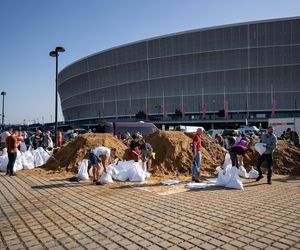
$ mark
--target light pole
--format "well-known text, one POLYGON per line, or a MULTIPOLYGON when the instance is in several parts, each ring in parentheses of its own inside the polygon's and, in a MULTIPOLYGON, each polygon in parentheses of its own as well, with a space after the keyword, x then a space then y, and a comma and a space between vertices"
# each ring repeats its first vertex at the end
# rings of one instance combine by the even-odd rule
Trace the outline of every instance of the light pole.
POLYGON ((1 94, 3 97, 2 112, 2 131, 4 128, 4 116, 5 118, 4 111, 4 98, 7 93, 5 92, 1 92, 1 94))
POLYGON ((56 47, 55 50, 50 52, 49 55, 56 58, 56 80, 55 97, 55 144, 56 148, 58 144, 58 121, 57 117, 58 113, 58 60, 59 52, 65 52, 65 49, 62 47, 56 47))

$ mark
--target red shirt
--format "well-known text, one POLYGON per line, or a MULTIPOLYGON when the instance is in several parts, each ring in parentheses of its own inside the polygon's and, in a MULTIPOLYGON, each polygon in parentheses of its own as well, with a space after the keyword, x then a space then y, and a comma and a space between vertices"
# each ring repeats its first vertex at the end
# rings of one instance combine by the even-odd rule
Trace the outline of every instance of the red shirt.
POLYGON ((197 134, 196 133, 193 137, 193 143, 194 143, 196 147, 195 146, 196 150, 196 151, 200 151, 201 149, 201 139, 199 135, 197 134))

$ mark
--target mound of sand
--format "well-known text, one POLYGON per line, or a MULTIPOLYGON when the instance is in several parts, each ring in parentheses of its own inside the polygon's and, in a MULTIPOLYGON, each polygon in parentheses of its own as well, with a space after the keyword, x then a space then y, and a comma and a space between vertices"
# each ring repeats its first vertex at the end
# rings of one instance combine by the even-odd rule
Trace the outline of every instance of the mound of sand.
MULTIPOLYGON (((178 131, 158 131, 153 134, 148 136, 145 140, 152 145, 153 149, 156 154, 156 159, 153 160, 152 169, 148 169, 153 175, 184 174, 191 174, 191 170, 192 162, 193 157, 191 148, 192 140, 191 135, 187 135, 182 132, 178 131)), ((223 162, 225 154, 224 150, 219 146, 212 142, 212 141, 207 135, 203 134, 201 138, 203 147, 202 152, 202 156, 201 173, 205 175, 206 174, 215 172, 215 168, 223 162)))
MULTIPOLYGON (((153 134, 148 136, 146 139, 152 146, 156 155, 151 168, 149 171, 153 176, 176 175, 190 175, 193 157, 191 147, 193 134, 188 134, 178 131, 158 131, 153 134)), ((109 148, 113 147, 117 148, 117 157, 121 159, 126 159, 127 148, 123 142, 114 137, 110 134, 105 134, 90 133, 79 135, 75 140, 67 144, 54 154, 55 160, 51 158, 41 168, 51 172, 68 172, 77 173, 78 164, 82 159, 87 158, 87 153, 92 149, 98 146, 105 146, 109 148)), ((273 165, 274 173, 279 174, 287 174, 300 175, 300 149, 295 147, 286 141, 278 141, 278 146, 274 154, 274 161, 273 165)), ((222 165, 225 157, 225 151, 219 145, 215 144, 211 138, 205 134, 202 134, 202 152, 201 175, 213 174, 217 166, 222 165)), ((251 166, 255 166, 259 155, 256 153, 251 161, 244 160, 245 166, 249 172, 251 166)), ((266 166, 262 166, 266 169, 266 166)))
POLYGON ((82 159, 87 158, 87 153, 92 149, 96 147, 103 146, 110 148, 116 148, 117 150, 116 154, 118 158, 123 159, 125 156, 125 152, 127 148, 122 141, 119 140, 110 134, 86 133, 88 134, 79 135, 75 140, 70 142, 57 151, 54 155, 55 159, 51 158, 41 167, 48 171, 70 171, 75 173, 77 172, 78 164, 82 159))

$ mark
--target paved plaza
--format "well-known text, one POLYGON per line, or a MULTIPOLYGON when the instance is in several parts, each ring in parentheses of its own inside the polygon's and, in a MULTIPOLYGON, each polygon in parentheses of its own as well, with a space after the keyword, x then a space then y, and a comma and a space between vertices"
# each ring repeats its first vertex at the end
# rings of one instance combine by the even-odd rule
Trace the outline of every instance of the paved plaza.
POLYGON ((300 179, 283 176, 276 176, 272 185, 268 185, 265 178, 258 183, 252 180, 243 180, 245 191, 213 187, 202 190, 189 191, 184 188, 184 184, 168 187, 160 186, 159 182, 143 183, 115 183, 103 186, 93 185, 89 182, 73 183, 60 178, 48 178, 31 175, 25 175, 20 172, 16 177, 8 177, 1 173, 0 178, 0 249, 153 249, 290 249, 300 249, 300 179))

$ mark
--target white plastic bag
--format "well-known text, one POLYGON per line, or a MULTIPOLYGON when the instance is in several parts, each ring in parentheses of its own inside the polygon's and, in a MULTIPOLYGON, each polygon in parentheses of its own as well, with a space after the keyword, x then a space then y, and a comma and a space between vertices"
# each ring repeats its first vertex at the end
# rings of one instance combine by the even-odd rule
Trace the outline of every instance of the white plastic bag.
POLYGON ((145 172, 143 171, 141 162, 134 162, 130 167, 128 173, 129 177, 129 181, 138 182, 142 182, 144 181, 146 176, 145 177, 145 172))
POLYGON ((92 177, 93 177, 93 168, 95 167, 91 166, 91 168, 89 170, 89 176, 92 177))
POLYGON ((22 156, 23 152, 22 154, 18 149, 17 152, 17 156, 14 166, 13 171, 15 172, 19 170, 22 170, 23 168, 22 160, 22 156))
POLYGON ((79 164, 78 168, 78 172, 77 177, 81 180, 88 180, 89 178, 88 171, 87 173, 88 165, 88 161, 87 159, 83 159, 79 164))
POLYGON ((35 167, 38 167, 43 165, 44 163, 43 157, 41 156, 40 151, 39 149, 35 149, 37 150, 33 150, 32 153, 32 154, 34 158, 34 163, 35 167))
POLYGON ((3 151, 2 157, 1 155, 0 158, 0 170, 1 172, 5 172, 7 171, 8 157, 7 151, 5 151, 6 147, 3 151))
POLYGON ((208 184, 206 183, 188 183, 185 187, 188 189, 204 189, 208 187, 208 184))
POLYGON ((220 166, 215 169, 218 171, 218 177, 216 182, 215 183, 216 186, 225 186, 226 182, 225 177, 225 173, 223 169, 220 166))
POLYGON ((231 161, 230 154, 228 153, 226 153, 223 165, 223 170, 226 166, 231 165, 231 161))
POLYGON ((165 180, 167 181, 162 181, 161 184, 164 185, 168 185, 166 186, 178 184, 180 181, 176 180, 165 180))
POLYGON ((249 178, 252 179, 256 179, 259 175, 258 171, 256 170, 252 167, 249 173, 249 178))
POLYGON ((244 178, 248 178, 248 175, 246 169, 245 170, 244 166, 240 166, 238 170, 238 172, 239 176, 244 178))
POLYGON ((104 172, 103 167, 100 172, 101 172, 100 180, 99 180, 101 184, 112 183, 113 183, 112 176, 111 177, 111 173, 107 168, 107 173, 104 172))
POLYGON ((113 179, 116 180, 121 181, 125 181, 129 179, 129 172, 130 166, 135 162, 132 160, 130 161, 123 161, 125 162, 119 161, 113 166, 114 170, 112 174, 113 179))
POLYGON ((238 169, 236 167, 232 167, 230 170, 230 178, 226 184, 225 187, 230 188, 243 190, 243 185, 240 178, 238 174, 238 169))
POLYGON ((30 151, 27 151, 23 153, 22 161, 23 169, 33 169, 34 167, 34 158, 30 151))
POLYGON ((266 151, 266 146, 265 145, 267 144, 263 143, 256 143, 255 146, 256 151, 261 155, 266 151))

